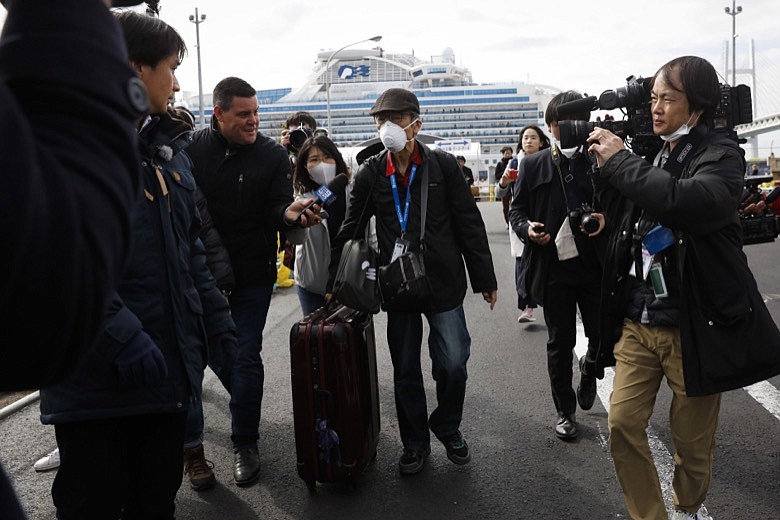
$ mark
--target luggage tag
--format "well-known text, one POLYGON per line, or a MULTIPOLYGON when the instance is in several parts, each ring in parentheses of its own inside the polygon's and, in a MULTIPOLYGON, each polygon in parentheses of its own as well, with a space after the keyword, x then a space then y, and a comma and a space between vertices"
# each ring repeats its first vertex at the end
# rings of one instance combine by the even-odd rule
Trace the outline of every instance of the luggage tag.
POLYGON ((663 273, 661 264, 654 262, 649 271, 649 277, 653 290, 654 294, 657 298, 668 297, 669 295, 663 273))
POLYGON ((401 237, 396 239, 393 251, 391 258, 391 262, 393 262, 397 259, 403 254, 407 251, 410 244, 408 241, 401 237))
POLYGON ((644 235, 642 241, 643 245, 652 256, 674 244, 674 237, 673 233, 670 229, 660 225, 656 225, 644 235))

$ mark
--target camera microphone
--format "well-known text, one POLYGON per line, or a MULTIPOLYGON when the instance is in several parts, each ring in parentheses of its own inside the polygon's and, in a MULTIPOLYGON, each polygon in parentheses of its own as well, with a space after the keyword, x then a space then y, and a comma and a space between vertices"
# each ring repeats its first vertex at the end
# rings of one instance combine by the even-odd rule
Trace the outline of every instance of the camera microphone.
POLYGON ((296 224, 300 223, 301 218, 305 212, 316 204, 323 205, 330 205, 336 198, 336 192, 342 192, 348 183, 348 178, 346 174, 342 173, 335 176, 335 177, 328 185, 322 184, 314 191, 315 199, 302 210, 300 215, 295 219, 294 223, 296 224))
POLYGON ((574 114, 581 114, 585 112, 590 112, 598 108, 597 99, 595 96, 591 96, 562 104, 556 109, 556 116, 558 120, 574 114))

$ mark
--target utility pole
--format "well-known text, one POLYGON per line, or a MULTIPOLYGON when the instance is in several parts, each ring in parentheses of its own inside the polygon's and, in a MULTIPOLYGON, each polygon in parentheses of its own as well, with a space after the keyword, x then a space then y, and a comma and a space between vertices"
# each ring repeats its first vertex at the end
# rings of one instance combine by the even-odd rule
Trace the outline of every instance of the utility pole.
POLYGON ((198 78, 199 100, 199 128, 203 128, 205 125, 204 108, 201 61, 201 50, 199 34, 199 25, 204 22, 206 18, 206 14, 198 15, 198 9, 196 6, 194 15, 189 15, 189 21, 195 24, 196 28, 196 40, 197 56, 198 78))
POLYGON ((742 12, 742 6, 736 6, 736 0, 732 0, 732 8, 726 7, 724 9, 726 14, 732 17, 732 82, 732 86, 736 85, 736 48, 735 50, 737 36, 736 31, 736 16, 742 12))

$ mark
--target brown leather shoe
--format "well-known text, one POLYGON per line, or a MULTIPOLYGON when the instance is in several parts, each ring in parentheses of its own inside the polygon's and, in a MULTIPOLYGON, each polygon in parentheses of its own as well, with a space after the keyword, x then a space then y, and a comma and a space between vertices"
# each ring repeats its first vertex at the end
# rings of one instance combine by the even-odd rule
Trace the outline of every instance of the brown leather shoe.
POLYGON ((213 471, 213 463, 205 459, 203 445, 201 444, 196 447, 184 450, 184 472, 190 482, 190 486, 197 491, 203 491, 213 488, 216 484, 216 478, 213 471))

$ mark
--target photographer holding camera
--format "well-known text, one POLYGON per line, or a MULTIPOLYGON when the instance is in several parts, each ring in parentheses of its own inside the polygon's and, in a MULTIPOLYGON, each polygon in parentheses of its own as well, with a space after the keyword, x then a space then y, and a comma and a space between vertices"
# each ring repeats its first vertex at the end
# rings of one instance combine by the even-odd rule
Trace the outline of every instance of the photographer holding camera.
POLYGON ((626 149, 621 139, 605 128, 594 128, 587 139, 601 169, 594 174, 599 196, 609 220, 609 240, 601 295, 601 342, 597 356, 580 366, 585 373, 601 377, 605 365, 616 364, 609 414, 610 449, 631 518, 667 520, 667 511, 645 431, 664 375, 673 393, 669 424, 675 448, 674 494, 675 518, 699 519, 711 478, 714 441, 722 391, 740 388, 780 373, 780 335, 763 302, 743 252, 737 208, 745 169, 744 153, 731 135, 715 129, 713 117, 723 95, 714 67, 701 57, 683 56, 663 65, 649 83, 653 132, 665 142, 651 163, 626 149))
MULTIPOLYGON (((567 441, 577 437, 576 409, 578 401, 583 410, 591 409, 595 399, 596 379, 589 375, 582 375, 576 394, 572 387, 573 349, 576 343, 576 312, 579 307, 586 335, 589 339, 589 351, 598 345, 598 308, 603 251, 603 241, 600 235, 603 225, 603 216, 592 211, 595 204, 595 190, 590 176, 591 164, 581 145, 561 150, 557 108, 564 103, 583 99, 578 92, 568 91, 556 95, 547 106, 545 120, 555 140, 554 146, 525 157, 518 166, 519 170, 509 215, 512 229, 526 245, 521 260, 526 271, 525 292, 529 303, 541 303, 549 335, 547 345, 548 369, 553 399, 558 415, 554 428, 555 435, 567 441)), ((589 119, 590 112, 586 110, 569 116, 574 119, 589 119)))
MULTIPOLYGON (((314 135, 317 128, 317 123, 314 117, 308 112, 300 111, 292 114, 287 118, 282 134, 281 144, 287 149, 291 158, 293 169, 295 158, 306 140, 314 135)), ((320 131, 328 135, 324 129, 320 131)))

